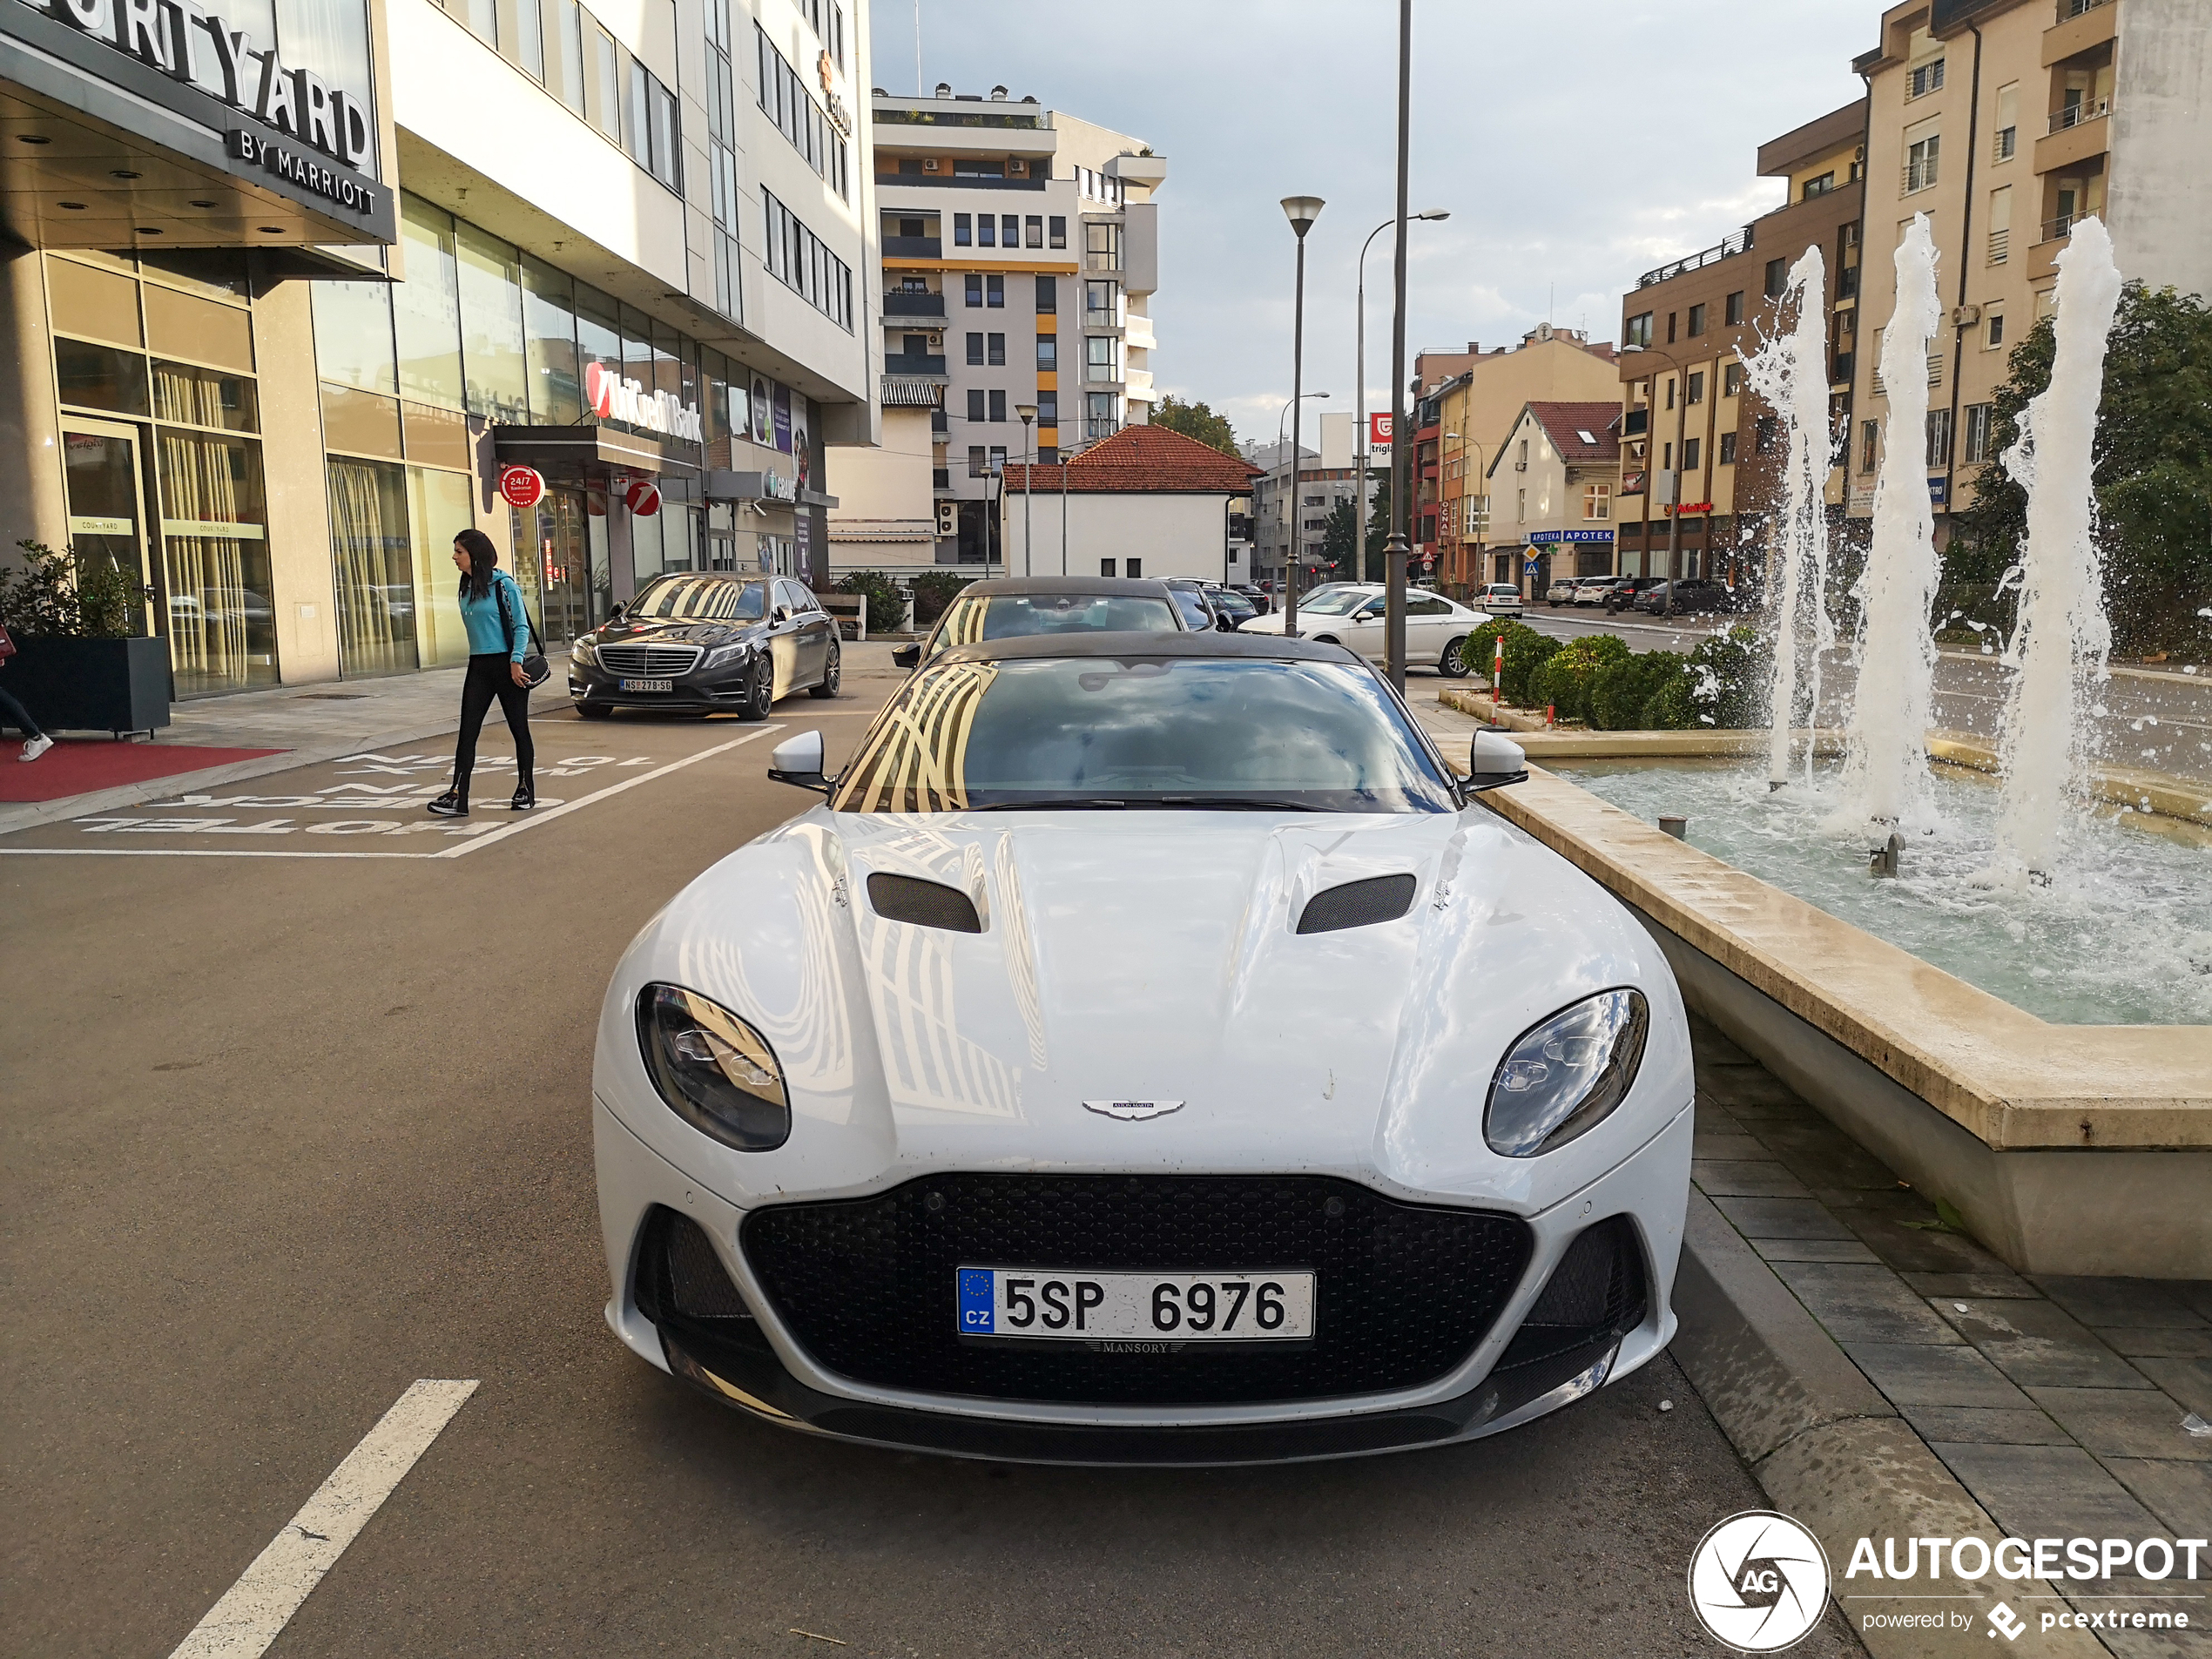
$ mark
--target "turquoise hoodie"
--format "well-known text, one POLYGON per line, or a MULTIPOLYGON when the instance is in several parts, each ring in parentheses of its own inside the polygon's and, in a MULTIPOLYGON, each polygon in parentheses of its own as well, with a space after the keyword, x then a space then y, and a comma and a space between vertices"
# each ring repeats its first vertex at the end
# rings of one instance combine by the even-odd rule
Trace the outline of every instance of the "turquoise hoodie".
POLYGON ((527 611, 520 588, 505 570, 495 570, 488 593, 479 600, 463 585, 460 604, 471 655, 504 654, 518 664, 529 653, 530 639, 527 611), (506 618, 501 614, 503 597, 506 618))

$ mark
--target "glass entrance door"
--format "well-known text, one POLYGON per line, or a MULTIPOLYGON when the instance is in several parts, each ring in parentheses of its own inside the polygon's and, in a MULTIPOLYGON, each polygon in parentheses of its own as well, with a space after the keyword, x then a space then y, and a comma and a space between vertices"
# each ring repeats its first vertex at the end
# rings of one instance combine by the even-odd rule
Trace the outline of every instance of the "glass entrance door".
POLYGON ((543 636, 548 645, 568 644, 595 624, 592 607, 593 576, 586 532, 584 501, 582 491, 552 488, 525 517, 535 519, 534 553, 543 636))
POLYGON ((132 427, 72 421, 64 426, 63 439, 70 536, 80 584, 107 571, 120 578, 124 626, 132 637, 153 631, 137 432, 132 427))

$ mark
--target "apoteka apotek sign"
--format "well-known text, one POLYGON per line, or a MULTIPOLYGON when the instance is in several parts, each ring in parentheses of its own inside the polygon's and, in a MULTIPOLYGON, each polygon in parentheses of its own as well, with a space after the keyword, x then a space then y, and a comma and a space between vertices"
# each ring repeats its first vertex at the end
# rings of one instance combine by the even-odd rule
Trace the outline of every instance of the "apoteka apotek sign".
POLYGON ((1791 1518, 1773 1512, 1747 1511, 1723 1521, 1708 1533, 1693 1554, 1687 1581, 1690 1602, 1702 1624, 1715 1639, 1740 1652, 1759 1654, 1779 1652, 1802 1640, 1818 1623, 1829 1600, 1831 1575, 1824 1548, 1810 1531, 1791 1518))

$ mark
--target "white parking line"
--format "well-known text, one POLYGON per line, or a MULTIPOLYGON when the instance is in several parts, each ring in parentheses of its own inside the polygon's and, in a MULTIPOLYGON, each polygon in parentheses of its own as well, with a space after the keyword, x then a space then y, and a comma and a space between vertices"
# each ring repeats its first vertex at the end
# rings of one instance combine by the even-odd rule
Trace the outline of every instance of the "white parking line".
POLYGON ((170 1659, 253 1659, 266 1650, 314 1588, 477 1387, 479 1381, 420 1379, 413 1383, 170 1656, 170 1659))
POLYGON ((276 849, 105 846, 98 847, 0 846, 0 855, 43 856, 150 856, 159 857, 397 860, 453 859, 668 774, 781 730, 780 723, 759 726, 734 739, 634 775, 585 796, 540 812, 517 815, 514 822, 476 834, 458 846, 432 853, 359 850, 331 851, 298 851, 276 849))

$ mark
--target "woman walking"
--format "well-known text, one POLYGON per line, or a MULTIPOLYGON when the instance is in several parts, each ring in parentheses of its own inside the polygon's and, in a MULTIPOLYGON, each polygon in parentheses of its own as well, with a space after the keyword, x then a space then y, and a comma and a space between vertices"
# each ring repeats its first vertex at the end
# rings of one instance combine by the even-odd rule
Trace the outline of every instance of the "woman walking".
POLYGON ((429 813, 447 818, 469 815, 469 792, 479 730, 492 702, 496 698, 514 738, 518 782, 510 803, 513 811, 534 808, 534 748, 529 725, 529 681, 522 664, 530 644, 530 630, 521 591, 510 576, 497 569, 496 548, 482 531, 470 527, 455 537, 453 560, 461 575, 459 602, 470 650, 464 683, 453 781, 450 788, 428 804, 429 813))
MULTIPOLYGON (((41 729, 22 705, 4 685, 0 685, 0 726, 12 724, 24 732, 25 740, 17 758, 21 762, 34 762, 53 746, 53 739, 41 729)), ((4 628, 0 626, 0 667, 4 667, 8 658, 17 653, 17 648, 4 628)))

